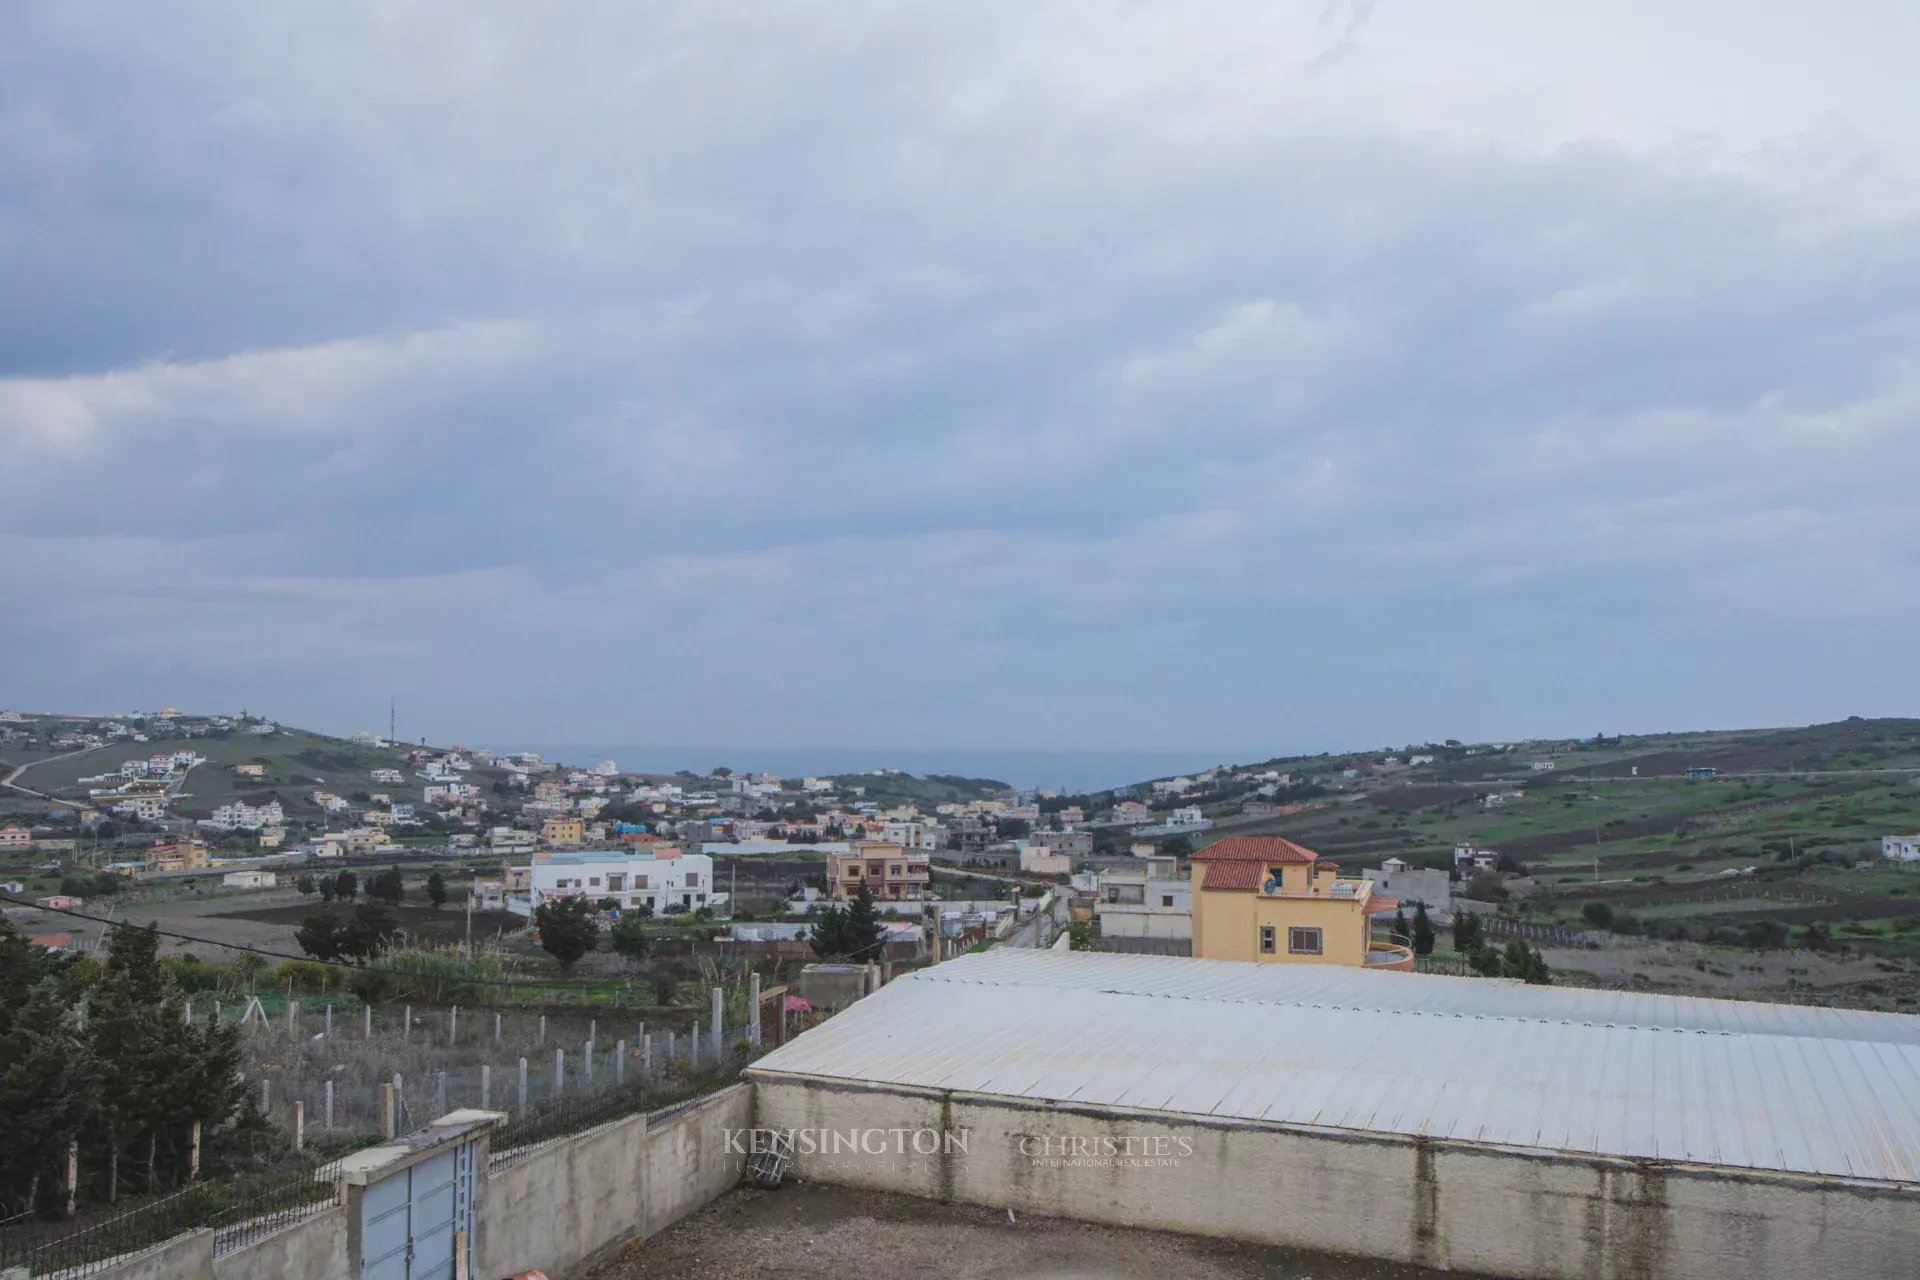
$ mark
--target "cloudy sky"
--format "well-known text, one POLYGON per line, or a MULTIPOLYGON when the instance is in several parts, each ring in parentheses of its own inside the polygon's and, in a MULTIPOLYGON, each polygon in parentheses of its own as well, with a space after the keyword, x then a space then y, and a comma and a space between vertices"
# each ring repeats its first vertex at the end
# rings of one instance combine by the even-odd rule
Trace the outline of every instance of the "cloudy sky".
POLYGON ((406 734, 491 741, 1334 748, 1436 738, 1744 725, 1920 711, 1920 95, 1911 78, 1920 9, 1905 0, 1822 9, 1794 3, 900 3, 335 3, 300 6, 28 0, 0 6, 0 705, 77 710, 249 707, 336 732, 379 725, 397 692, 406 734))

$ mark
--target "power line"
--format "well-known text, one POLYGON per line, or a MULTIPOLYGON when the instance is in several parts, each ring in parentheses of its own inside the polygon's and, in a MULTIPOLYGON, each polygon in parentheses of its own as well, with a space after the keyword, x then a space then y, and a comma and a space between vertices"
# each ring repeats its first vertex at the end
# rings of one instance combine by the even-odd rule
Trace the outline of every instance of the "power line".
POLYGON ((545 980, 537 979, 510 981, 386 969, 372 970, 342 962, 280 952, 162 929, 155 924, 141 926, 125 921, 91 915, 70 909, 46 906, 10 894, 0 893, 0 901, 108 926, 127 926, 177 940, 215 946, 277 959, 324 966, 352 973, 375 973, 398 978, 414 978, 429 981, 511 989, 547 988, 565 988, 574 985, 567 980, 545 980))

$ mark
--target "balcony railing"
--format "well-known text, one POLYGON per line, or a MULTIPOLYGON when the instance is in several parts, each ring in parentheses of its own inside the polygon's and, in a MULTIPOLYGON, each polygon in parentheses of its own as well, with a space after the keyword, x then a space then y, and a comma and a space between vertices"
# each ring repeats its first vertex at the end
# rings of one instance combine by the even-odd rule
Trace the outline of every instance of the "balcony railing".
POLYGON ((1328 899, 1345 901, 1358 899, 1364 886, 1370 883, 1367 879, 1355 877, 1341 877, 1325 881, 1321 881, 1304 891, 1297 890, 1271 891, 1264 888, 1264 881, 1261 891, 1264 896, 1275 897, 1328 899))

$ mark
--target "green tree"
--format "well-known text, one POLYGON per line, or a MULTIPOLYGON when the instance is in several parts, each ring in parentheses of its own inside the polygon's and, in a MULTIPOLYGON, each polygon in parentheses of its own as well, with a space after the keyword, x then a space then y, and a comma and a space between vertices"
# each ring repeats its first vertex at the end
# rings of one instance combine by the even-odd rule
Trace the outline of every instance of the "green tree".
POLYGON ((858 885, 848 907, 846 929, 851 948, 848 953, 850 958, 863 961, 879 959, 884 949, 886 932, 869 889, 864 882, 858 885))
POLYGON ((1069 927, 1070 949, 1076 951, 1097 951, 1098 928, 1092 921, 1073 922, 1069 927))
POLYGON ((1392 930, 1395 939, 1406 939, 1411 937, 1411 925, 1405 911, 1404 905, 1397 907, 1392 930))
POLYGON ((860 884, 846 906, 828 905, 818 913, 809 938, 810 946, 819 957, 862 961, 878 959, 884 946, 885 933, 871 894, 865 885, 860 884))
POLYGON ((629 962, 637 964, 648 956, 651 950, 651 938, 646 932, 641 917, 630 913, 622 916, 612 927, 609 936, 613 949, 629 962))
POLYGON ((350 870, 341 870, 336 878, 336 893, 338 897, 351 902, 357 895, 359 890, 358 879, 354 872, 350 870))
POLYGON ((819 911, 809 934, 809 945, 816 955, 823 959, 843 958, 849 955, 851 950, 846 922, 847 909, 837 905, 828 905, 819 911))
POLYGON ((12 924, 0 918, 0 1205, 7 1212, 44 1205, 62 1180, 68 1146, 86 1130, 94 1130, 98 1083, 75 1013, 81 990, 68 962, 31 946, 12 924))
POLYGON ((308 954, 320 961, 363 964, 379 955, 386 949, 394 927, 392 919, 382 908, 372 903, 363 903, 356 906, 350 916, 336 907, 328 906, 309 913, 296 934, 296 941, 308 954))
POLYGON ((1611 905, 1604 902, 1591 902, 1582 907, 1581 916, 1587 924, 1595 929, 1606 930, 1613 926, 1615 914, 1611 905))
POLYGON ((306 875, 295 876, 294 886, 302 896, 312 895, 316 890, 312 878, 306 875))
POLYGON ((387 949, 395 928, 393 918, 382 908, 372 903, 363 903, 356 906, 346 932, 346 958, 362 964, 375 958, 387 949))
POLYGON ((1425 902, 1417 902, 1412 925, 1412 947, 1417 956, 1427 956, 1432 953, 1435 943, 1435 932, 1425 902))
POLYGON ((321 877, 317 883, 318 892, 323 902, 330 903, 334 900, 337 892, 337 881, 332 877, 321 877))
POLYGON ((570 974, 574 965, 595 947, 598 936, 598 927, 593 918, 593 905, 583 897, 565 900, 544 902, 535 910, 534 921, 542 948, 559 962, 563 971, 570 974))
POLYGON ((440 870, 436 869, 430 873, 426 885, 426 890, 431 906, 436 910, 445 905, 448 899, 448 894, 445 877, 440 870))
POLYGON ((86 1031, 91 1057, 100 1067, 99 1125, 106 1153, 104 1194, 111 1201, 119 1192, 127 1165, 141 1172, 127 1180, 149 1191, 176 1183, 185 1169, 189 1130, 198 1120, 209 1142, 221 1142, 221 1127, 232 1118, 244 1087, 237 1076, 241 1057, 237 1026, 203 1021, 191 1026, 184 1023, 182 994, 157 959, 158 937, 152 930, 117 924, 109 933, 104 977, 88 996, 86 1031))
POLYGON ((1456 952, 1470 955, 1481 948, 1483 944, 1481 927, 1477 916, 1463 908, 1455 908, 1452 927, 1453 947, 1456 952))
POLYGON ((1550 973, 1540 953, 1522 940, 1514 939, 1508 943, 1501 956, 1499 970, 1503 976, 1520 979, 1531 985, 1550 985, 1550 973))
POLYGON ((404 897, 404 883, 401 871, 396 864, 374 875, 368 887, 368 898, 396 907, 404 897))
POLYGON ((294 939, 308 955, 323 962, 343 961, 346 957, 347 939, 347 921, 342 912, 330 906, 324 906, 309 913, 301 922, 294 939))

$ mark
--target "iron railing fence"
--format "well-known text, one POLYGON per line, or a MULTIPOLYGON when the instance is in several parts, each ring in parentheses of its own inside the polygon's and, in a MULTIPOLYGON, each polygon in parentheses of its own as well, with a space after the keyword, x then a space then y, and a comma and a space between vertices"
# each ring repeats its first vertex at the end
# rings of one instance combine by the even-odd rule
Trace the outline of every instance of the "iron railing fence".
POLYGON ((337 1203, 337 1162, 226 1181, 201 1182, 76 1229, 71 1221, 47 1220, 26 1213, 0 1222, 0 1270, 23 1267, 30 1276, 57 1276, 64 1280, 75 1280, 104 1271, 123 1260, 186 1233, 202 1229, 215 1230, 214 1253, 219 1254, 322 1211, 337 1203))

